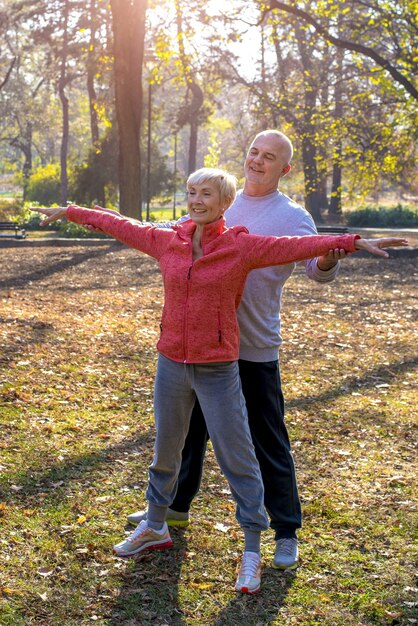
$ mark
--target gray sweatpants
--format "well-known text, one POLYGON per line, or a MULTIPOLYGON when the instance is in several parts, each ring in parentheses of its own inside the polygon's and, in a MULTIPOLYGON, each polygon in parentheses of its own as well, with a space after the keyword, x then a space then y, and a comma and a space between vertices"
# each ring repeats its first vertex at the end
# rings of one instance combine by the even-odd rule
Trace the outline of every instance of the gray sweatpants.
POLYGON ((158 506, 170 506, 176 493, 178 476, 181 463, 181 454, 187 433, 196 396, 201 406, 218 463, 230 486, 232 494, 237 504, 236 517, 241 527, 256 531, 268 529, 268 521, 264 507, 264 490, 260 471, 249 429, 246 407, 242 393, 237 362, 198 364, 184 364, 173 361, 160 354, 158 360, 154 397, 154 406, 156 433, 153 462, 149 469, 149 482, 146 495, 149 502, 158 506))

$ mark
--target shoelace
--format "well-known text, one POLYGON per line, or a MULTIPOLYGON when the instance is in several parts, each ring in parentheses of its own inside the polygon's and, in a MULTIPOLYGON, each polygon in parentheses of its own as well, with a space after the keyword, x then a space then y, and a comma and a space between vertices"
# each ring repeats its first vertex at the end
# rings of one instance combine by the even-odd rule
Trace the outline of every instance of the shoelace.
POLYGON ((240 570, 240 576, 247 577, 245 578, 251 577, 255 577, 257 574, 258 568, 260 561, 259 557, 255 555, 249 554, 244 554, 240 570))
POLYGON ((297 539, 291 538, 284 538, 277 540, 277 544, 281 551, 286 554, 288 555, 292 555, 297 544, 297 539))
POLYGON ((146 522, 142 521, 129 537, 127 537, 127 541, 131 542, 148 530, 148 525, 147 527, 146 522))

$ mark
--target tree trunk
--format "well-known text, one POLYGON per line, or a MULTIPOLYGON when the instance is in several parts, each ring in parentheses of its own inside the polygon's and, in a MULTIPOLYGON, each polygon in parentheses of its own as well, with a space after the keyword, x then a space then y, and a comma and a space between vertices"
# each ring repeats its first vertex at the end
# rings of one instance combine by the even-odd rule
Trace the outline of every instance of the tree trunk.
POLYGON ((89 48, 87 58, 87 88, 89 100, 90 123, 91 131, 92 143, 94 147, 97 147, 99 143, 99 129, 97 109, 97 97, 94 82, 94 77, 96 73, 96 21, 97 17, 96 6, 96 0, 90 0, 90 13, 89 17, 90 25, 90 37, 89 48))
POLYGON ((113 25, 114 49, 115 101, 119 135, 119 197, 120 210, 123 214, 136 218, 142 219, 141 202, 140 143, 140 134, 142 115, 142 68, 144 51, 145 19, 147 0, 111 0, 112 20, 113 25))
POLYGON ((60 156, 61 178, 61 206, 65 206, 68 198, 68 185, 67 162, 69 135, 69 102, 65 93, 65 89, 67 82, 67 65, 68 43, 68 19, 69 11, 68 0, 65 0, 63 7, 63 38, 61 52, 61 66, 60 77, 58 85, 58 92, 62 107, 62 132, 60 156))
POLYGON ((197 83, 193 82, 189 86, 192 92, 192 100, 190 108, 190 128, 189 147, 188 170, 188 175, 196 170, 197 156, 197 143, 198 137, 199 117, 198 115, 204 99, 203 92, 197 83))
POLYGON ((341 161, 341 146, 339 146, 336 151, 336 155, 334 160, 332 177, 331 200, 330 198, 329 214, 331 218, 340 217, 342 214, 342 199, 341 195, 342 185, 342 168, 340 163, 341 161))
POLYGON ((329 204, 327 190, 327 180, 328 180, 326 167, 327 161, 327 156, 326 152, 325 145, 322 143, 315 142, 316 150, 316 155, 315 157, 317 169, 318 183, 317 183, 319 198, 319 203, 321 211, 329 209, 329 204))
POLYGON ((295 32, 298 43, 301 61, 305 76, 304 89, 304 105, 301 138, 305 193, 305 204, 307 209, 312 215, 315 221, 322 222, 321 209, 321 198, 320 185, 316 158, 317 154, 315 139, 315 127, 314 116, 316 109, 316 102, 318 86, 314 85, 311 77, 312 71, 312 60, 311 56, 312 52, 306 39, 306 34, 296 23, 295 28, 295 32))
POLYGON ((25 158, 23 166, 23 201, 25 202, 27 199, 27 192, 28 188, 29 180, 32 170, 32 124, 29 120, 26 125, 25 136, 25 149, 23 150, 25 158))
MULTIPOLYGON (((90 23, 90 43, 87 58, 87 89, 89 101, 90 122, 92 145, 95 150, 100 150, 99 138, 99 126, 97 108, 97 97, 95 88, 94 79, 97 69, 96 37, 97 21, 97 9, 96 0, 90 0, 90 13, 89 17, 90 23)), ((95 184, 97 198, 96 199, 99 204, 103 206, 106 204, 105 199, 105 187, 103 181, 97 181, 95 184)))
MULTIPOLYGON (((335 218, 341 217, 342 213, 342 146, 341 133, 336 139, 336 146, 333 163, 332 185, 329 212, 330 217, 335 218)), ((341 48, 337 50, 336 73, 335 94, 334 117, 338 129, 343 116, 342 88, 343 82, 343 62, 344 52, 341 48)))
POLYGON ((21 150, 24 156, 24 162, 22 170, 23 178, 23 201, 26 201, 27 197, 27 190, 30 176, 32 169, 32 122, 28 121, 22 134, 21 137, 14 138, 10 143, 10 145, 21 150))
POLYGON ((312 134, 305 131, 302 135, 301 141, 302 145, 302 153, 304 177, 305 197, 305 204, 306 208, 312 215, 315 222, 322 222, 321 209, 321 195, 318 186, 318 175, 315 157, 316 157, 316 149, 312 134))
POLYGON ((199 113, 204 101, 204 95, 202 90, 196 81, 191 71, 191 64, 185 50, 184 42, 183 23, 180 3, 176 0, 175 4, 177 29, 177 36, 179 48, 180 58, 182 64, 184 75, 188 88, 192 94, 192 98, 188 113, 190 129, 189 144, 188 167, 188 175, 195 171, 197 160, 197 149, 198 129, 201 122, 199 118, 199 113))

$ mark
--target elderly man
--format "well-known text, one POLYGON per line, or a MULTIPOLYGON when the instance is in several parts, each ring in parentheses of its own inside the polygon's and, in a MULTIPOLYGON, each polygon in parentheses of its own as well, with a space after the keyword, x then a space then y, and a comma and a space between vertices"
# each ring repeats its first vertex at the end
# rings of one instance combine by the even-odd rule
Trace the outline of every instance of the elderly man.
MULTIPOLYGON (((278 354, 280 343, 280 309, 283 287, 295 268, 295 264, 253 270, 248 277, 238 315, 241 336, 239 368, 243 392, 246 400, 251 433, 265 488, 265 504, 275 536, 276 546, 273 566, 279 569, 296 568, 298 561, 298 544, 296 533, 302 521, 293 457, 284 418, 284 402, 281 387, 278 354)), ((316 234, 316 228, 309 213, 278 190, 280 179, 290 171, 293 148, 287 136, 275 130, 268 130, 258 134, 249 148, 244 165, 245 173, 245 187, 225 214, 228 227, 243 224, 252 234, 283 236, 316 234)), ((196 405, 192 416, 190 429, 183 453, 177 494, 168 512, 168 523, 172 525, 188 525, 190 505, 199 488, 203 462, 208 436, 200 407, 196 405)), ((306 262, 306 271, 309 278, 319 282, 331 282, 338 273, 338 260, 346 256, 344 250, 329 250, 328 255, 306 262)), ((147 511, 139 511, 128 516, 129 522, 137 524, 146 517, 147 511)))

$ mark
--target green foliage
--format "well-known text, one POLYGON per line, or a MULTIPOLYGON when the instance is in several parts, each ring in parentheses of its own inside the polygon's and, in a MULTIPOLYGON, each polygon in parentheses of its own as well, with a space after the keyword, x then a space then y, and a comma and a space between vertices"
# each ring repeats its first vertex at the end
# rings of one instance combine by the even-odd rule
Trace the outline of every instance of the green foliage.
POLYGON ((21 201, 14 198, 0 198, 0 220, 3 221, 15 220, 18 221, 20 216, 19 213, 22 205, 21 201))
POLYGON ((408 207, 398 204, 397 206, 389 208, 385 207, 367 207, 347 214, 347 226, 380 227, 418 227, 418 208, 408 207))
POLYGON ((59 223, 58 228, 59 233, 61 237, 76 238, 107 238, 108 236, 104 234, 88 230, 81 225, 70 222, 63 221, 59 223))
POLYGON ((118 147, 117 136, 114 127, 110 126, 107 130, 99 145, 90 149, 86 162, 81 165, 76 167, 74 171, 74 198, 77 203, 90 205, 96 203, 101 203, 105 204, 108 200, 112 202, 116 201, 116 191, 118 180, 118 147))
POLYGON ((219 167, 219 159, 221 154, 221 150, 220 145, 215 136, 211 136, 211 142, 208 148, 208 151, 204 158, 204 167, 214 168, 219 167))
MULTIPOLYGON (((152 141, 151 148, 151 159, 150 182, 150 195, 152 199, 158 196, 171 196, 174 188, 174 176, 167 164, 167 158, 160 152, 158 144, 152 141)), ((143 182, 143 197, 145 198, 146 194, 147 176, 147 166, 146 151, 143 147, 142 152, 143 156, 141 164, 141 179, 143 182)))
MULTIPOLYGON (((74 182, 72 196, 77 203, 91 205, 95 203, 102 203, 109 207, 109 202, 116 203, 117 199, 118 171, 118 142, 115 127, 111 126, 107 131, 99 146, 90 150, 86 162, 74 169, 74 182), (103 197, 103 187, 105 192, 103 197)), ((162 155, 157 144, 152 142, 151 150, 150 193, 151 198, 158 196, 171 194, 173 187, 173 173, 168 169, 166 157, 162 155)), ((144 199, 146 195, 147 171, 146 148, 142 147, 141 179, 144 199)))
POLYGON ((41 227, 40 224, 44 217, 41 214, 32 212, 30 209, 31 206, 42 206, 42 204, 38 202, 26 202, 20 204, 16 209, 14 216, 15 220, 24 225, 25 229, 30 231, 47 230, 58 230, 58 223, 52 223, 45 227, 41 227))
POLYGON ((50 163, 45 166, 34 169, 29 179, 27 191, 27 200, 37 202, 42 205, 48 206, 57 202, 60 197, 60 168, 58 164, 54 163, 50 163))
MULTIPOLYGON (((26 230, 31 231, 31 230, 36 231, 41 230, 43 227, 40 226, 40 222, 42 221, 43 216, 37 213, 33 213, 28 210, 24 212, 25 217, 24 222, 26 230)), ((53 224, 48 227, 48 230, 57 230, 57 225, 53 224)))

